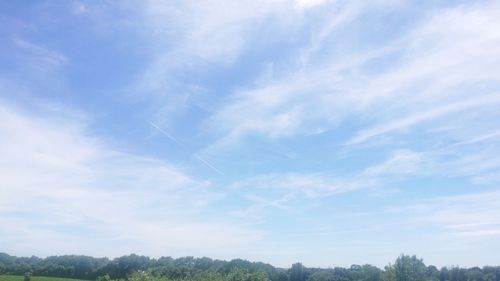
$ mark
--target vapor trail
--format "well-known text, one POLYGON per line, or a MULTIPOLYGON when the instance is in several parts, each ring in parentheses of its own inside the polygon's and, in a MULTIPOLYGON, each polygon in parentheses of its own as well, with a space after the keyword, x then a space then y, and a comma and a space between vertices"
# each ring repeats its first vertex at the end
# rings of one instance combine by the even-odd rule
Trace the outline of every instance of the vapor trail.
MULTIPOLYGON (((176 138, 169 134, 164 130, 154 123, 150 121, 151 126, 153 127, 172 141, 189 153, 191 153, 190 149, 185 145, 176 139, 176 138)), ((215 172, 221 175, 223 175, 223 173, 209 162, 197 154, 196 153, 192 153, 193 157, 215 172)))

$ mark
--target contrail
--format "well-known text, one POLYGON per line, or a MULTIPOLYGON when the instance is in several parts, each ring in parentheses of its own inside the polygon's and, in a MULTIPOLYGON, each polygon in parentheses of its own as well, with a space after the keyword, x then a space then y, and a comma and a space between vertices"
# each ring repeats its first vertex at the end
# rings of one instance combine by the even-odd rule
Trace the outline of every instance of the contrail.
POLYGON ((176 139, 161 128, 152 122, 150 122, 151 125, 175 143, 184 147, 185 146, 176 139))
MULTIPOLYGON (((158 130, 161 133, 188 152, 191 153, 187 146, 185 145, 169 134, 164 130, 152 122, 150 122, 151 126, 158 130)), ((215 172, 221 175, 225 175, 223 173, 209 162, 197 154, 195 152, 193 155, 196 159, 215 172)))
POLYGON ((207 166, 209 167, 214 171, 220 174, 220 175, 224 175, 223 173, 207 161, 197 154, 195 153, 193 156, 197 159, 203 163, 207 166))

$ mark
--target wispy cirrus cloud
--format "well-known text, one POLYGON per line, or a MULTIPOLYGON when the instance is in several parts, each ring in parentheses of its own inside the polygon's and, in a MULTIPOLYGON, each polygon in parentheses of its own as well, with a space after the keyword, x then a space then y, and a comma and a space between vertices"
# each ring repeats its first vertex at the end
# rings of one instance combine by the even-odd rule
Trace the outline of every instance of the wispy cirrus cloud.
MULTIPOLYGON (((338 1, 291 1, 287 0, 267 1, 242 1, 235 3, 228 1, 215 0, 204 3, 188 1, 167 4, 161 1, 148 1, 139 7, 144 16, 145 25, 149 31, 145 36, 151 44, 150 63, 141 70, 130 89, 140 97, 153 98, 162 106, 155 106, 155 122, 161 125, 171 125, 171 119, 180 117, 194 108, 202 109, 208 116, 217 111, 219 100, 233 94, 221 92, 209 99, 202 97, 209 94, 203 85, 183 78, 190 75, 202 77, 206 74, 204 69, 214 69, 227 68, 228 73, 241 68, 240 64, 246 64, 246 57, 260 51, 265 52, 271 46, 285 43, 292 45, 305 40, 301 33, 309 28, 310 20, 307 13, 319 13, 319 7, 329 7, 333 12, 322 16, 322 22, 331 18, 337 23, 323 32, 321 38, 313 39, 317 45, 338 25, 356 18, 363 9, 361 4, 338 1), (344 13, 345 9, 353 12, 344 13)), ((283 131, 294 115, 287 114, 275 118, 274 126, 283 131)), ((301 59, 291 59, 293 64, 300 64, 301 59)), ((266 62, 273 65, 273 60, 266 62)))
POLYGON ((496 93, 491 95, 470 99, 472 100, 463 100, 447 104, 443 106, 414 114, 395 121, 386 123, 361 131, 352 139, 347 144, 354 144, 361 143, 378 136, 391 133, 395 131, 406 129, 414 125, 428 121, 435 120, 441 117, 449 115, 470 109, 489 107, 497 107, 500 102, 500 94, 496 93))
POLYGON ((440 197, 422 200, 419 200, 416 204, 405 207, 401 211, 406 212, 412 223, 430 223, 435 227, 441 229, 443 235, 449 238, 455 237, 460 238, 471 238, 483 236, 498 236, 500 228, 500 221, 498 202, 500 194, 495 191, 491 192, 480 192, 451 196, 440 197))
POLYGON ((371 186, 373 186, 373 182, 368 179, 349 179, 330 177, 326 175, 318 174, 285 173, 287 174, 270 174, 258 176, 243 180, 234 184, 234 188, 255 190, 253 189, 271 190, 275 189, 280 190, 287 191, 287 193, 306 195, 308 197, 313 197, 324 196, 357 190, 371 186))
MULTIPOLYGON (((498 8, 494 3, 483 6, 475 5, 438 10, 427 20, 413 27, 413 31, 392 41, 375 51, 365 52, 354 51, 343 58, 338 58, 333 55, 331 60, 318 65, 309 62, 304 69, 290 73, 261 87, 240 92, 236 97, 231 97, 212 118, 212 125, 226 135, 220 140, 223 145, 248 134, 256 134, 271 138, 303 135, 316 126, 328 130, 354 114, 371 119, 372 126, 361 127, 349 143, 361 143, 378 136, 401 132, 410 127, 467 111, 470 118, 470 109, 487 105, 494 106, 498 99, 497 88, 485 88, 479 93, 470 94, 469 85, 499 80, 496 74, 498 51, 495 47, 500 39, 499 34, 486 27, 496 25, 498 8), (370 74, 366 69, 371 63, 385 59, 390 56, 396 57, 386 71, 370 74)), ((335 27, 329 33, 335 32, 335 27)))
POLYGON ((468 3, 387 0, 371 1, 286 0, 266 1, 151 1, 140 2, 64 3, 45 2, 21 7, 14 2, 3 4, 0 54, 0 223, 12 227, 0 230, 0 240, 12 254, 42 254, 79 253, 95 255, 116 255, 134 252, 150 255, 203 255, 219 258, 240 257, 268 261, 284 267, 299 260, 309 265, 329 266, 333 263, 371 263, 383 266, 403 251, 429 257, 442 266, 444 256, 452 264, 471 265, 472 254, 491 264, 498 247, 497 191, 500 180, 499 142, 500 42, 498 4, 491 1, 468 3))
MULTIPOLYGON (((68 116, 69 111, 62 112, 44 111, 44 115, 32 114, 2 101, 0 108, 0 118, 4 121, 0 126, 0 151, 2 155, 0 162, 0 220, 3 225, 14 222, 15 227, 0 230, 0 241, 8 241, 6 250, 24 254, 34 254, 31 249, 38 244, 36 254, 45 255, 58 253, 81 252, 82 248, 74 245, 87 245, 89 250, 86 254, 114 256, 131 252, 147 251, 151 254, 163 254, 167 251, 180 256, 195 251, 200 254, 229 246, 238 248, 240 241, 257 241, 263 233, 243 228, 233 223, 216 219, 200 218, 199 213, 210 204, 221 199, 223 195, 211 190, 209 182, 194 179, 170 164, 157 159, 114 150, 108 147, 105 140, 89 135, 86 131, 87 121, 74 116, 68 116), (200 236, 208 233, 215 239, 213 243, 200 236), (42 241, 59 241, 49 245, 42 241), (123 243, 127 243, 127 247, 115 247, 123 243), (102 250, 96 252, 96 242, 102 250), (98 241, 90 237, 99 237, 98 241)), ((220 251, 221 257, 231 253, 220 251)))
POLYGON ((375 176, 391 174, 408 174, 421 171, 421 163, 423 162, 422 155, 418 153, 412 151, 402 150, 393 152, 390 158, 380 163, 374 165, 367 168, 363 171, 363 175, 370 176, 375 176))
POLYGON ((194 110, 212 112, 219 97, 207 97, 209 93, 203 83, 192 81, 188 77, 202 77, 207 74, 207 69, 229 68, 244 52, 249 51, 249 47, 259 34, 260 29, 266 27, 266 23, 272 19, 281 22, 286 22, 283 27, 294 24, 293 18, 296 13, 288 1, 242 1, 236 2, 216 0, 201 3, 197 1, 178 1, 174 3, 152 0, 141 3, 134 8, 140 11, 143 22, 141 36, 149 43, 149 51, 145 67, 142 67, 126 90, 136 99, 149 101, 154 100, 150 108, 153 121, 161 126, 174 127, 174 120, 186 120, 185 116, 194 110))
POLYGON ((46 66, 46 67, 55 66, 55 67, 60 66, 68 62, 68 59, 62 54, 53 50, 44 47, 27 41, 19 38, 13 38, 12 40, 15 46, 20 50, 27 53, 30 60, 25 60, 35 64, 36 62, 39 67, 46 66))

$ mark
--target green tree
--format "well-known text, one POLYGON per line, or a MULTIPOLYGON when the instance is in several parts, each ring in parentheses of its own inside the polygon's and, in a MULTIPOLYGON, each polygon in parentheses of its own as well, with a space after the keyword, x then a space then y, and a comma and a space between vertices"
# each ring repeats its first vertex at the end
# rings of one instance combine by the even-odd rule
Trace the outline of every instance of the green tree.
POLYGON ((296 264, 292 264, 292 266, 289 272, 290 280, 291 281, 305 281, 307 277, 306 270, 306 268, 300 263, 294 263, 296 264))
POLYGON ((451 281, 467 281, 466 270, 458 267, 454 267, 449 270, 450 278, 451 281))
POLYGON ((394 281, 396 280, 395 269, 393 265, 389 264, 388 266, 385 266, 384 270, 381 275, 381 280, 384 281, 394 281))
POLYGON ((257 271, 257 272, 250 273, 246 279, 246 281, 270 281, 266 273, 261 271, 257 271))
POLYGON ((97 277, 96 280, 97 281, 111 281, 111 279, 109 275, 107 274, 105 274, 105 275, 97 277))
POLYGON ((32 273, 30 272, 26 272, 24 275, 24 281, 31 281, 31 279, 32 273))
POLYGON ((467 280, 470 281, 484 281, 484 275, 481 269, 477 267, 473 267, 473 268, 468 269, 467 274, 467 280))
POLYGON ((319 270, 311 274, 311 275, 308 280, 309 281, 334 281, 334 274, 333 270, 329 269, 327 270, 319 270))
POLYGON ((442 267, 440 271, 440 275, 439 280, 441 281, 445 281, 450 280, 450 274, 448 268, 444 267, 442 267))
POLYGON ((366 265, 361 266, 360 271, 361 269, 361 280, 364 281, 380 281, 381 279, 381 270, 377 267, 370 265, 366 264, 366 265))
POLYGON ((432 281, 439 281, 440 279, 440 272, 438 268, 437 270, 437 267, 433 265, 431 265, 427 267, 427 280, 432 281))
POLYGON ((230 281, 245 281, 246 279, 246 272, 239 268, 233 268, 229 273, 227 276, 227 280, 230 281))
POLYGON ((394 265, 395 273, 395 281, 426 281, 426 267, 422 260, 417 258, 415 255, 411 256, 405 255, 400 255, 396 260, 394 265))
POLYGON ((156 279, 150 272, 144 271, 139 271, 132 273, 128 278, 127 277, 128 281, 156 281, 156 279))

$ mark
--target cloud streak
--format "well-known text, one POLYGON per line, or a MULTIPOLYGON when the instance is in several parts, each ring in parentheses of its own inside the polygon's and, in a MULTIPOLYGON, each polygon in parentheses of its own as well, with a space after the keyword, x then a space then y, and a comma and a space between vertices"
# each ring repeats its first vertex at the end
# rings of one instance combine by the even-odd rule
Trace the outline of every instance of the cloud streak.
MULTIPOLYGON (((241 246, 240 241, 250 242, 259 240, 262 234, 216 218, 200 220, 199 215, 207 206, 221 199, 221 195, 212 191, 208 182, 195 180, 171 165, 160 160, 117 151, 107 148, 104 140, 88 136, 85 130, 86 123, 75 123, 65 124, 56 120, 64 120, 64 116, 54 116, 50 118, 29 115, 3 103, 0 107, 0 118, 5 121, 0 126, 0 150, 3 156, 0 162, 0 220, 2 224, 15 222, 18 227, 4 228, 0 231, 0 241, 9 246, 4 250, 27 254, 45 255, 58 253, 79 252, 84 249, 73 245, 87 245, 89 250, 84 254, 113 256, 134 252, 147 252, 153 255, 163 254, 167 251, 176 255, 183 255, 193 251, 201 255, 208 252, 213 253, 216 249, 241 246), (214 238, 212 242, 198 235, 202 234, 214 238), (47 240, 60 242, 48 245, 42 242, 47 240), (36 253, 30 252, 30 246, 38 249, 36 253), (79 234, 73 234, 72 230, 78 230, 79 234)), ((218 255, 227 256, 230 252, 219 251, 218 255)))
MULTIPOLYGON (((308 62, 305 67, 260 87, 243 91, 230 98, 212 118, 210 125, 219 132, 226 133, 218 143, 224 144, 237 142, 246 135, 258 135, 270 138, 285 138, 306 135, 308 131, 333 129, 354 114, 374 120, 374 125, 362 129, 346 143, 359 144, 379 136, 393 134, 411 126, 440 119, 449 115, 488 105, 494 106, 498 101, 497 88, 487 89, 471 97, 468 86, 458 90, 459 86, 499 78, 494 74, 499 56, 495 47, 500 38, 496 32, 486 32, 488 26, 495 25, 497 9, 493 7, 462 7, 438 10, 435 16, 417 26, 406 36, 393 41, 368 53, 356 52, 344 54, 344 59, 335 57, 319 65, 308 62), (397 55, 392 67, 374 75, 367 72, 367 64, 397 55), (475 40, 462 40, 469 33, 475 40), (427 86, 418 88, 422 83, 427 86)), ((329 34, 338 30, 337 26, 326 33, 329 34)))

